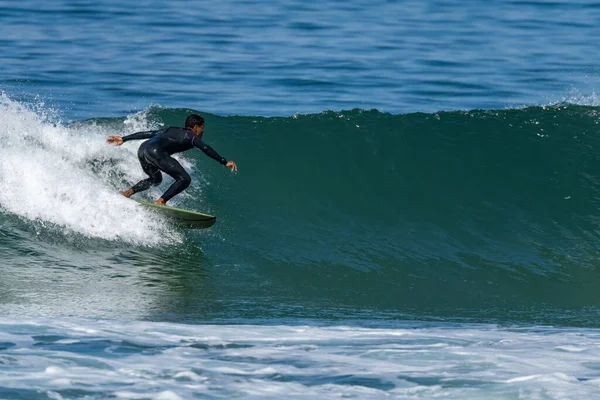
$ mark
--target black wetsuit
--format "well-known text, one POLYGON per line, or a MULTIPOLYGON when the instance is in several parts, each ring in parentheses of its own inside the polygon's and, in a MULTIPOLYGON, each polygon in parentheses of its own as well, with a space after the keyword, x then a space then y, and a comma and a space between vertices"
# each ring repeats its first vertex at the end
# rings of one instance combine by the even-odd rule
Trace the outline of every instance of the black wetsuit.
POLYGON ((142 168, 149 178, 139 182, 132 188, 134 193, 146 190, 151 186, 160 184, 162 180, 161 171, 166 173, 176 180, 162 196, 166 202, 189 186, 191 178, 178 161, 171 157, 172 154, 179 153, 194 148, 198 148, 224 166, 228 161, 206 144, 189 129, 170 127, 162 130, 139 132, 123 137, 123 142, 139 139, 149 139, 139 147, 138 155, 142 168))

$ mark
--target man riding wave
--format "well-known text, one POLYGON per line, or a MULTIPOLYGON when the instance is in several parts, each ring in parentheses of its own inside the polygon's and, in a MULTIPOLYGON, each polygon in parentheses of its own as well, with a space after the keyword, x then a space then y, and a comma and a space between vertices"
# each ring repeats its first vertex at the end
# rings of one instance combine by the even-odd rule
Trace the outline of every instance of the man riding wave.
POLYGON ((176 180, 155 203, 163 205, 172 198, 187 188, 191 182, 191 178, 178 161, 170 156, 194 148, 200 149, 207 155, 233 171, 237 171, 237 164, 233 161, 227 161, 208 145, 202 141, 205 124, 204 120, 200 115, 192 114, 186 118, 185 128, 169 127, 161 130, 137 132, 123 137, 119 136, 109 136, 106 142, 121 146, 125 142, 130 140, 149 139, 138 148, 138 157, 143 170, 150 177, 141 181, 122 193, 125 197, 129 198, 135 193, 147 190, 151 186, 156 186, 162 182, 162 171, 176 180))

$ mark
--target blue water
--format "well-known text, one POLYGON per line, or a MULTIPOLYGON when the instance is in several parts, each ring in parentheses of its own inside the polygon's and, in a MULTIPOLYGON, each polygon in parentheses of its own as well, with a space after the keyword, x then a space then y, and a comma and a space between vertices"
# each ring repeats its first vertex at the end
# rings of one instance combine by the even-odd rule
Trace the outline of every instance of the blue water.
MULTIPOLYGON (((153 399, 308 398, 589 399, 600 396, 598 261, 600 183, 597 177, 599 57, 595 40, 600 6, 592 1, 342 1, 258 3, 240 0, 211 3, 175 1, 0 1, 0 399, 153 399), (136 157, 139 141, 116 147, 106 145, 105 137, 180 124, 191 110, 207 118, 206 141, 241 169, 234 175, 198 152, 179 156, 195 183, 172 204, 217 215, 217 225, 206 231, 185 231, 117 194, 144 177, 136 157)), ((158 198, 171 182, 167 181, 139 198, 158 198)))
POLYGON ((394 113, 466 109, 491 109, 552 102, 589 96, 598 88, 598 55, 594 40, 600 9, 594 1, 497 1, 492 5, 482 1, 390 1, 375 3, 363 1, 323 1, 312 4, 291 0, 275 4, 240 1, 192 4, 180 1, 148 1, 124 6, 122 2, 107 1, 0 1, 2 67, 0 77, 1 89, 20 99, 40 98, 70 119, 123 115, 155 104, 167 107, 184 107, 218 114, 283 115, 356 108, 381 110, 394 113))

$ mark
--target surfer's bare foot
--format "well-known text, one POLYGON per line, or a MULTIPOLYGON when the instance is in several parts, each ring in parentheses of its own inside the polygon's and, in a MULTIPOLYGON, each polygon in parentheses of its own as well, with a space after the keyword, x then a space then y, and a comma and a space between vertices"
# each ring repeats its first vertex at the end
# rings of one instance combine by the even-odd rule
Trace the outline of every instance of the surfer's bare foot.
POLYGON ((162 197, 158 199, 155 203, 156 204, 161 205, 165 205, 166 203, 165 201, 162 197))
POLYGON ((130 198, 133 193, 133 189, 129 189, 121 193, 124 196, 128 198, 130 198))

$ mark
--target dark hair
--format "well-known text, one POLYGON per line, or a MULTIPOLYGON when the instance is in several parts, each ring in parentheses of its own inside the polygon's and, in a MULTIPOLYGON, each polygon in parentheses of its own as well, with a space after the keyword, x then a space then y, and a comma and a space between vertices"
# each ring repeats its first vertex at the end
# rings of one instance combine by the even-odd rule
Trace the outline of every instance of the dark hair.
POLYGON ((197 125, 200 126, 204 125, 205 121, 203 117, 200 116, 195 114, 191 114, 186 118, 185 125, 186 128, 192 128, 197 125))

